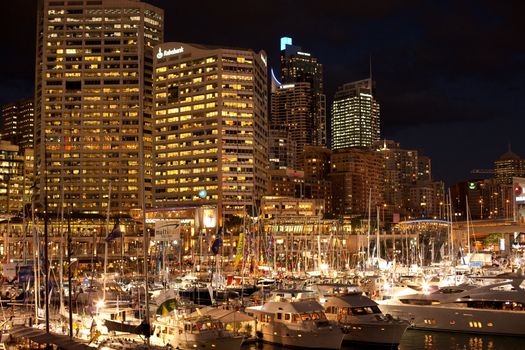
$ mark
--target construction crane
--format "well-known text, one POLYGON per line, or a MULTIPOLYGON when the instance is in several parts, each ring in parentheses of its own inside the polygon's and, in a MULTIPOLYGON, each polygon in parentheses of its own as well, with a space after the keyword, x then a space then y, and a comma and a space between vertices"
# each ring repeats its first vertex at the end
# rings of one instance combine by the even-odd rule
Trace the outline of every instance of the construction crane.
POLYGON ((495 170, 493 169, 472 169, 471 172, 473 174, 495 174, 495 170))

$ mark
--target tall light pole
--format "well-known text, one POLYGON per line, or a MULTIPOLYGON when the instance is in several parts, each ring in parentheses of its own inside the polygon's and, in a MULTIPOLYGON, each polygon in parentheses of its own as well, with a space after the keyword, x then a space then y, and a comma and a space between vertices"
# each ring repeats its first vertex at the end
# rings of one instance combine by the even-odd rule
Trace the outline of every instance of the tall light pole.
POLYGON ((480 206, 480 218, 482 221, 483 217, 483 199, 481 199, 479 200, 480 206))
POLYGON ((8 239, 9 241, 10 225, 10 217, 11 219, 10 210, 10 185, 11 175, 7 173, 4 177, 4 178, 6 182, 6 207, 7 223, 7 227, 5 232, 4 245, 4 253, 6 261, 6 263, 10 263, 9 250, 9 244, 8 239))

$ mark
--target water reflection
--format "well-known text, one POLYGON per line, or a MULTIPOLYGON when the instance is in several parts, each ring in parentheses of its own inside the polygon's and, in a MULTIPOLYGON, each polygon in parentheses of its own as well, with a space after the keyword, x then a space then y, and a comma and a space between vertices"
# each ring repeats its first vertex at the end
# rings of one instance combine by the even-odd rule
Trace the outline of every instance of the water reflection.
POLYGON ((417 349, 432 350, 448 349, 469 350, 485 350, 508 349, 520 347, 523 339, 516 337, 509 337, 489 335, 480 335, 453 333, 422 331, 410 330, 405 334, 399 347, 399 350, 413 350, 417 349))
MULTIPOLYGON (((454 333, 436 332, 409 330, 404 336, 397 350, 494 350, 521 349, 524 338, 515 337, 493 336, 478 335, 454 333)), ((266 350, 287 349, 280 346, 268 344, 260 344, 254 344, 244 345, 242 349, 251 350, 266 350)), ((347 350, 375 350, 396 349, 396 347, 378 347, 348 344, 344 344, 342 349, 347 350)))

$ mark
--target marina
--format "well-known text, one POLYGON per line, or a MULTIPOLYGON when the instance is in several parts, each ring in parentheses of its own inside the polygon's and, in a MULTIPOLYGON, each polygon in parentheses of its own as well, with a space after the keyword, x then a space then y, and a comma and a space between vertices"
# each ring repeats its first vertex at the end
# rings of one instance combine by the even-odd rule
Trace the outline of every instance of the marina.
MULTIPOLYGON (((73 261, 71 253, 83 244, 69 239, 72 226, 81 231, 97 225, 70 220, 34 218, 31 227, 9 223, 10 236, 24 235, 24 227, 30 227, 22 250, 9 249, 12 257, 38 247, 31 259, 4 265, 2 288, 2 343, 8 350, 40 344, 52 344, 59 349, 92 348, 105 349, 234 349, 275 346, 307 348, 351 349, 359 346, 407 349, 433 346, 434 342, 456 341, 452 334, 488 336, 525 336, 521 326, 525 318, 523 255, 519 244, 511 247, 506 255, 487 251, 475 253, 464 241, 470 237, 455 233, 451 222, 440 220, 424 220, 400 223, 389 232, 381 232, 377 221, 374 229, 354 230, 343 222, 305 216, 265 220, 257 217, 247 217, 235 226, 217 227, 217 212, 208 208, 208 228, 202 219, 203 207, 147 213, 145 223, 139 215, 132 220, 118 219, 112 226, 110 216, 94 231, 85 259, 73 261), (137 255, 132 260, 125 252, 133 247, 137 255), (420 332, 441 331, 440 335, 422 336, 420 332)), ((19 244, 11 239, 10 247, 16 248, 19 244)))

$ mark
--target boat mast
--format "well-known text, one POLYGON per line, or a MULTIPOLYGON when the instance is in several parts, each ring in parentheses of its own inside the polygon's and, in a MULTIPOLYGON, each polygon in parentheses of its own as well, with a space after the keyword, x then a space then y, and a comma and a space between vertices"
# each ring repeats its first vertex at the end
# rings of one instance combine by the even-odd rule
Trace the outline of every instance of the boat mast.
POLYGON ((450 188, 448 190, 448 197, 447 214, 449 222, 449 230, 450 248, 449 246, 450 252, 450 257, 451 261, 455 266, 454 245, 454 237, 453 226, 452 205, 452 200, 450 188))
POLYGON ((465 196, 466 204, 466 213, 467 231, 467 255, 471 254, 470 253, 470 228, 469 221, 470 213, 468 201, 468 196, 465 196))
POLYGON ((367 260, 370 260, 370 244, 371 224, 371 193, 372 189, 370 187, 369 191, 368 206, 368 223, 367 242, 367 260))
MULTIPOLYGON (((49 268, 48 245, 48 202, 47 185, 48 187, 47 178, 47 169, 45 169, 45 187, 44 191, 45 195, 44 200, 44 255, 45 291, 45 327, 46 333, 49 333, 49 268)), ((43 162, 48 162, 45 158, 43 162)))
MULTIPOLYGON (((59 295, 59 310, 62 311, 64 307, 63 286, 63 267, 64 261, 63 257, 64 253, 63 249, 64 245, 64 234, 63 230, 64 210, 64 188, 62 182, 61 187, 61 193, 60 214, 59 212, 60 218, 59 230, 60 234, 59 255, 59 284, 60 288, 59 295)), ((57 220, 58 218, 58 212, 57 214, 57 220)))
POLYGON ((35 188, 33 185, 32 192, 33 190, 32 197, 31 206, 33 243, 33 249, 35 252, 33 255, 33 269, 34 279, 33 283, 35 308, 35 324, 38 324, 39 295, 40 288, 40 281, 39 277, 40 273, 40 242, 36 225, 35 217, 35 213, 34 194, 35 188))
POLYGON ((106 238, 104 241, 104 266, 103 287, 103 297, 102 299, 105 303, 106 289, 106 276, 107 272, 108 254, 108 238, 110 234, 109 231, 109 221, 110 217, 111 201, 111 181, 109 181, 108 207, 107 211, 106 226, 106 238))
POLYGON ((69 336, 72 337, 73 335, 73 326, 72 303, 72 276, 71 265, 72 247, 71 226, 70 222, 71 216, 71 211, 69 205, 68 205, 67 228, 67 250, 68 272, 68 288, 69 294, 68 292, 69 315, 69 336))
POLYGON ((376 214, 377 218, 376 223, 377 221, 376 240, 376 248, 377 260, 377 264, 379 267, 380 251, 380 213, 379 206, 376 206, 376 214))

